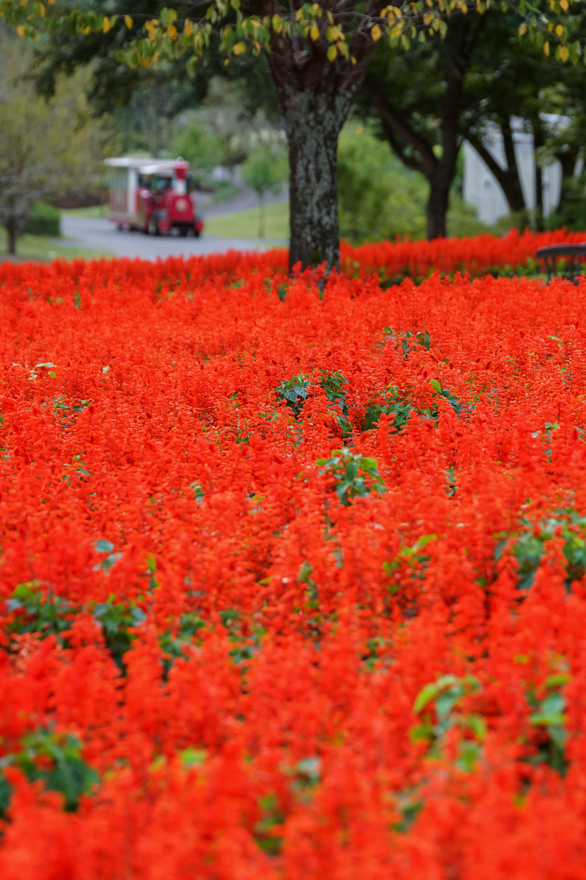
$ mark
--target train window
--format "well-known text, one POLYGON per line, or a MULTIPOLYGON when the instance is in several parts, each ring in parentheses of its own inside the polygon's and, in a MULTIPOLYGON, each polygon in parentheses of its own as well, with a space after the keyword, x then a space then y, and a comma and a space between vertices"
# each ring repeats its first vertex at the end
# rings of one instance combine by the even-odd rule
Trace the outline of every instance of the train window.
POLYGON ((152 181, 152 189, 158 192, 162 192, 172 187, 172 177, 159 175, 154 175, 152 181))
POLYGON ((144 173, 139 173, 138 178, 138 188, 150 188, 150 175, 142 174, 144 173))

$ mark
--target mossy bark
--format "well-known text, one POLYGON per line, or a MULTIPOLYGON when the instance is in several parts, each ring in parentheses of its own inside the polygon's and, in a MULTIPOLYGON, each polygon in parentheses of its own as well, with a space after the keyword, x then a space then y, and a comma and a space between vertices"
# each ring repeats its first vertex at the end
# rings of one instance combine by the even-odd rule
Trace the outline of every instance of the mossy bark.
POLYGON ((338 98, 331 102, 326 95, 303 92, 293 97, 284 114, 289 153, 290 175, 290 268, 300 264, 302 269, 327 262, 328 267, 339 267, 339 233, 338 210, 337 153, 338 137, 352 100, 338 98))
POLYGON ((338 56, 333 62, 327 59, 328 42, 320 40, 303 49, 304 44, 274 34, 268 59, 271 73, 281 107, 288 144, 290 171, 290 270, 299 265, 302 270, 325 263, 328 269, 339 268, 339 232, 338 209, 337 154, 338 138, 357 91, 364 78, 373 42, 366 36, 358 33, 351 40, 349 58, 338 56))

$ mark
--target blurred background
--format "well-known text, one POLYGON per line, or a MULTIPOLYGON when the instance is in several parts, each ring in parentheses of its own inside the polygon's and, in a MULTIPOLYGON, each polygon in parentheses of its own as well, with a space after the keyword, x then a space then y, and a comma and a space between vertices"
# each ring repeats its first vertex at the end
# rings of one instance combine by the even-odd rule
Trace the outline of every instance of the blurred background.
MULTIPOLYGON (((184 62, 135 71, 113 61, 118 46, 104 35, 36 42, 16 38, 0 26, 0 253, 36 259, 119 254, 148 255, 286 244, 288 238, 287 157, 278 104, 262 58, 254 65, 225 65, 211 53, 192 76, 186 76, 184 62), (182 156, 190 162, 198 212, 206 222, 201 240, 158 240, 118 231, 108 220, 108 171, 103 160, 116 156, 171 158, 182 156)), ((489 231, 499 236, 512 227, 586 229, 586 173, 582 154, 586 127, 586 86, 581 68, 544 58, 541 50, 517 40, 517 24, 500 13, 481 16, 455 16, 445 37, 403 50, 377 44, 364 86, 341 135, 338 154, 340 228, 342 237, 354 244, 403 237, 469 236, 489 231)))

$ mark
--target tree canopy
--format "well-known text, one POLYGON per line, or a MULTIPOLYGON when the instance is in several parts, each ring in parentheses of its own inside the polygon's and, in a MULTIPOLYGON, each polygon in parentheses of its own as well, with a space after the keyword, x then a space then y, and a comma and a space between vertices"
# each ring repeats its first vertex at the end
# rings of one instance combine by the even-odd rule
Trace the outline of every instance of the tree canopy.
MULTIPOLYGON (((0 13, 23 36, 69 36, 128 32, 132 40, 122 39, 117 58, 132 70, 185 60, 186 74, 192 76, 201 59, 212 53, 222 53, 227 67, 236 59, 248 58, 252 64, 264 54, 280 105, 288 144, 290 171, 290 265, 312 266, 325 262, 331 267, 339 264, 337 176, 337 141, 355 96, 364 79, 373 48, 384 36, 391 46, 409 50, 412 45, 446 34, 451 14, 484 13, 496 4, 491 0, 412 0, 396 5, 385 5, 379 0, 328 0, 322 4, 294 1, 285 6, 278 0, 185 0, 166 7, 154 2, 134 3, 129 0, 112 0, 100 10, 52 1, 47 5, 36 0, 0 0, 0 13)), ((503 5, 516 13, 519 36, 527 35, 544 53, 577 63, 583 51, 568 0, 550 0, 549 8, 525 0, 509 1, 503 5)))

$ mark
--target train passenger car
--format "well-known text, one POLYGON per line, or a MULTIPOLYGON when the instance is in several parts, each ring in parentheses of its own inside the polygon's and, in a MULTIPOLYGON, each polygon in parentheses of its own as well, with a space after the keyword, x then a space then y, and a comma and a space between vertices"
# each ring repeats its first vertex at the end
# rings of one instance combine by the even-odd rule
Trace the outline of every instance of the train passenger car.
POLYGON ((138 159, 129 157, 105 159, 105 164, 110 168, 109 219, 121 229, 140 230, 147 234, 157 235, 173 233, 176 229, 180 235, 194 234, 197 238, 203 230, 203 221, 197 216, 195 196, 189 184, 189 163, 182 159, 168 160, 138 159))

